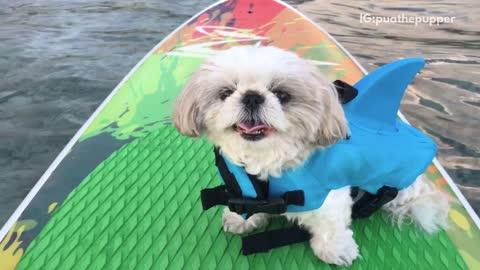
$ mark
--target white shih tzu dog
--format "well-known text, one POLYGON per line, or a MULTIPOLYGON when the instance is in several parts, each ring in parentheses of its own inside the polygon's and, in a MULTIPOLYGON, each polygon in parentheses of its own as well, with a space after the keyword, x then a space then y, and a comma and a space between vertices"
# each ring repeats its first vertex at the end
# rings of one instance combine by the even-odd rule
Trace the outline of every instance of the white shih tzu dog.
MULTIPOLYGON (((335 88, 312 64, 293 53, 272 47, 239 46, 219 53, 207 60, 192 77, 177 99, 173 116, 173 121, 176 127, 182 134, 193 137, 204 136, 220 148, 223 154, 236 165, 244 167, 247 173, 255 175, 260 179, 267 180, 268 176, 280 176, 284 170, 302 165, 312 152, 318 149, 327 147, 347 137, 349 130, 345 116, 335 88)), ((326 263, 341 265, 350 265, 360 254, 351 229, 350 230, 352 202, 349 186, 330 192, 321 208, 313 211, 283 214, 288 219, 294 221, 309 231, 312 236, 310 244, 315 255, 326 263)), ((394 220, 400 222, 408 218, 414 221, 427 232, 431 233, 446 225, 448 209, 447 199, 431 183, 419 176, 413 185, 401 191, 395 199, 384 206, 385 210, 389 211, 394 220)), ((246 219, 226 208, 223 215, 223 227, 225 231, 237 234, 247 233, 268 223, 268 214, 255 214, 246 219)))

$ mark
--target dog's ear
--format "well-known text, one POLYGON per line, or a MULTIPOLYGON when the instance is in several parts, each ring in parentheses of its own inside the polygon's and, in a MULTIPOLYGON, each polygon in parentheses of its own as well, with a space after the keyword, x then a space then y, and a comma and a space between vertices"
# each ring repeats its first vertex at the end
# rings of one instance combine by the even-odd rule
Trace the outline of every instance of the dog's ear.
POLYGON ((201 79, 204 69, 202 68, 193 74, 182 91, 177 97, 174 105, 173 116, 172 115, 173 124, 180 133, 186 136, 193 137, 199 137, 202 131, 203 121, 200 112, 200 106, 199 104, 201 92, 201 79))
POLYGON ((333 144, 348 137, 349 133, 349 129, 342 105, 337 91, 334 85, 325 78, 321 74, 317 74, 317 78, 319 81, 319 86, 323 89, 317 89, 322 92, 323 103, 324 109, 319 118, 320 122, 318 127, 317 140, 318 145, 325 147, 333 144))

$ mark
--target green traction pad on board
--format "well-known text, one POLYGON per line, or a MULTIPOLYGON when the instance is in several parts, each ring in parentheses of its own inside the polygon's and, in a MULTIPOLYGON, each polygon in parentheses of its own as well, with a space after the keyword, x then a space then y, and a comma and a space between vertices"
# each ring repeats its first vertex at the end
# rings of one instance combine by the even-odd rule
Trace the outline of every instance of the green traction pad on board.
MULTIPOLYGON (((32 243, 17 269, 215 269, 339 269, 321 262, 314 256, 307 242, 276 249, 267 253, 244 256, 240 254, 241 237, 223 232, 221 225, 221 208, 216 208, 203 212, 199 198, 201 188, 217 186, 220 182, 214 163, 212 145, 205 141, 189 139, 179 135, 173 127, 165 126, 124 146, 99 165, 68 197, 61 207, 55 211, 52 218, 32 243)), ((354 236, 360 248, 361 258, 357 259, 349 269, 468 269, 445 232, 428 236, 410 223, 401 227, 393 226, 384 213, 379 213, 369 219, 353 222, 354 236)), ((267 229, 277 228, 286 222, 278 217, 267 229)))

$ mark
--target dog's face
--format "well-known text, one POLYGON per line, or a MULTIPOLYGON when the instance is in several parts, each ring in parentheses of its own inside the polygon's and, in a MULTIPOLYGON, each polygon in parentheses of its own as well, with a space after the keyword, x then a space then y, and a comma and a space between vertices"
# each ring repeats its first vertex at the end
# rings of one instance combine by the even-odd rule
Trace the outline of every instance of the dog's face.
POLYGON ((240 46, 221 52, 207 60, 205 64, 193 75, 177 99, 173 116, 173 121, 178 130, 183 134, 194 137, 204 135, 216 144, 226 149, 242 149, 247 148, 259 150, 280 147, 285 144, 303 146, 308 145, 327 146, 346 136, 349 131, 344 114, 333 85, 327 81, 313 65, 292 53, 273 47, 240 46))

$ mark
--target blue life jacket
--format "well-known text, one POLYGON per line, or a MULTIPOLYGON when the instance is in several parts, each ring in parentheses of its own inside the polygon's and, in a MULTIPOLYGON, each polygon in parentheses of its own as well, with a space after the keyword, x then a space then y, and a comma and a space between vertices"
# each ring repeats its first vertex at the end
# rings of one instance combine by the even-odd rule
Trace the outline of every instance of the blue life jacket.
MULTIPOLYGON (((381 134, 350 124, 351 132, 350 138, 339 142, 325 149, 314 152, 308 160, 301 167, 284 171, 280 177, 269 177, 269 197, 277 198, 290 191, 303 190, 305 202, 303 206, 293 205, 288 205, 288 212, 297 212, 313 210, 321 207, 326 197, 330 191, 347 186, 353 186, 374 194, 383 186, 393 187, 401 190, 412 184, 416 177, 423 173, 433 158, 436 152, 436 145, 431 139, 419 131, 398 120, 397 125, 399 130, 392 134, 381 134)), ((257 198, 257 193, 243 167, 235 165, 224 156, 225 161, 229 170, 235 177, 240 186, 244 197, 257 198)))
MULTIPOLYGON (((434 157, 437 149, 436 144, 425 134, 396 118, 397 113, 401 99, 406 88, 415 75, 424 65, 424 59, 412 58, 397 61, 384 66, 365 77, 354 86, 359 92, 357 97, 343 107, 348 121, 351 133, 350 137, 326 148, 315 151, 301 167, 284 171, 280 177, 268 177, 268 198, 279 198, 288 192, 297 191, 304 191, 304 205, 288 204, 287 212, 299 212, 313 210, 321 207, 329 191, 348 186, 357 187, 370 193, 375 194, 383 186, 399 189, 404 189, 413 183, 418 176, 424 172, 434 157)), ((227 157, 223 156, 229 172, 233 174, 241 190, 242 198, 258 198, 257 191, 243 167, 233 164, 227 157)))

